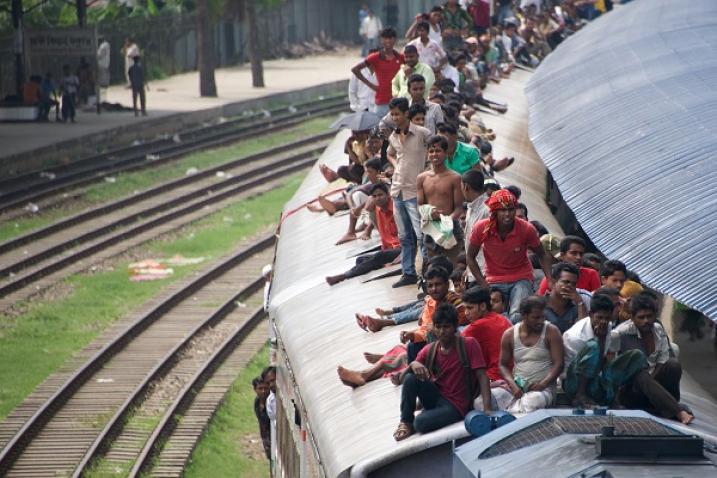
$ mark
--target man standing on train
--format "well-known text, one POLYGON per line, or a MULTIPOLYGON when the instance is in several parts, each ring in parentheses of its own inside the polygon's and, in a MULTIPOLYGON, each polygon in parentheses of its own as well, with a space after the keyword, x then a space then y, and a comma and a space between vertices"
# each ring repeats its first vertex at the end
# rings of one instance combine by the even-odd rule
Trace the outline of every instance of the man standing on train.
POLYGON ((552 259, 542 246, 536 230, 529 222, 516 217, 517 200, 511 192, 506 190, 499 190, 490 197, 487 204, 491 217, 477 222, 471 232, 467 256, 467 264, 476 281, 478 286, 498 288, 509 300, 510 305, 509 312, 511 321, 516 324, 521 320, 520 309, 520 302, 533 293, 533 269, 528 256, 529 249, 540 258, 541 265, 546 277, 550 277, 550 287, 555 283, 551 273, 552 259), (476 258, 482 247, 486 266, 486 274, 484 277, 476 258))

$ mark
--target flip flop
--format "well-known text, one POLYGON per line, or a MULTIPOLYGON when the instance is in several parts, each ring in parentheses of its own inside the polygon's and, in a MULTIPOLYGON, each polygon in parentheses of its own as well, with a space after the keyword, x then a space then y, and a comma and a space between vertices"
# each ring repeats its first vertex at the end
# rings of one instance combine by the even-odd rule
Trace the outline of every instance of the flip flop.
POLYGON ((367 329, 367 325, 365 322, 365 315, 357 313, 355 315, 358 326, 365 331, 369 331, 367 329))
POLYGON ((405 439, 409 437, 414 433, 413 429, 411 425, 407 423, 401 422, 394 433, 393 436, 396 441, 400 441, 405 439))

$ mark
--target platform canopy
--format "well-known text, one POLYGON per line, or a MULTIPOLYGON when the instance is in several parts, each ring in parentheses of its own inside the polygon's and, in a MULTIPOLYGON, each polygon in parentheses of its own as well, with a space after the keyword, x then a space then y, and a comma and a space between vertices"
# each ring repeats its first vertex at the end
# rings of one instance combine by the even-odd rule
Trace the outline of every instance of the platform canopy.
POLYGON ((538 69, 526 88, 530 109, 530 137, 584 231, 605 256, 622 260, 631 269, 636 270, 646 284, 717 320, 717 1, 713 0, 637 0, 600 18, 559 46, 538 69))

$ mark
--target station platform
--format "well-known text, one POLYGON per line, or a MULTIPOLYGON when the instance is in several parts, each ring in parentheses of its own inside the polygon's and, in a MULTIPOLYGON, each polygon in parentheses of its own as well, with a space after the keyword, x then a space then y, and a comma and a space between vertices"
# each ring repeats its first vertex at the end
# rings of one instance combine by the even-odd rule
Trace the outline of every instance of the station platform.
MULTIPOLYGON (((158 134, 164 129, 200 122, 213 117, 239 114, 242 110, 258 108, 272 99, 283 96, 290 101, 299 101, 305 97, 320 95, 323 87, 328 91, 341 88, 350 75, 350 70, 360 59, 358 50, 344 50, 296 59, 269 60, 264 62, 265 88, 254 88, 251 84, 251 70, 249 64, 219 69, 215 72, 218 94, 218 98, 203 98, 199 96, 199 72, 190 72, 151 82, 147 94, 147 116, 135 117, 133 111, 103 112, 98 115, 95 110, 77 111, 76 124, 55 122, 53 112, 49 123, 0 123, 0 175, 12 175, 15 169, 33 170, 42 167, 43 162, 52 161, 56 162, 71 161, 71 155, 80 154, 89 147, 98 150, 111 141, 131 140, 133 135, 142 136, 158 134), (295 95, 284 95, 296 91, 295 95)), ((131 91, 122 84, 108 88, 105 101, 131 107, 132 103, 131 91)))

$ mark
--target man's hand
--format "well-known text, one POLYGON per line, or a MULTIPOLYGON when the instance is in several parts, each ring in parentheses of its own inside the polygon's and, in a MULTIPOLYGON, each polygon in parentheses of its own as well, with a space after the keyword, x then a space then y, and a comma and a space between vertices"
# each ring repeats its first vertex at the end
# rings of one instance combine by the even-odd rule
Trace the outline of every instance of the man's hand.
POLYGON ((413 341, 414 336, 413 332, 407 331, 402 331, 400 334, 400 339, 401 343, 406 343, 410 341, 413 341))
POLYGON ((543 381, 535 383, 531 383, 529 386, 529 391, 541 391, 545 390, 548 386, 548 384, 543 383, 543 381))
POLYGON ((512 389, 513 395, 515 399, 520 399, 523 395, 523 390, 516 385, 517 386, 511 387, 512 389))
POLYGON ((430 374, 427 368, 421 363, 417 361, 411 362, 411 368, 418 379, 422 381, 428 380, 430 378, 430 374))
POLYGON ((434 220, 440 220, 441 216, 440 212, 438 209, 434 208, 431 211, 431 219, 434 220))
POLYGON ((405 76, 408 77, 412 74, 413 70, 413 68, 407 65, 404 65, 403 67, 403 71, 405 76))

